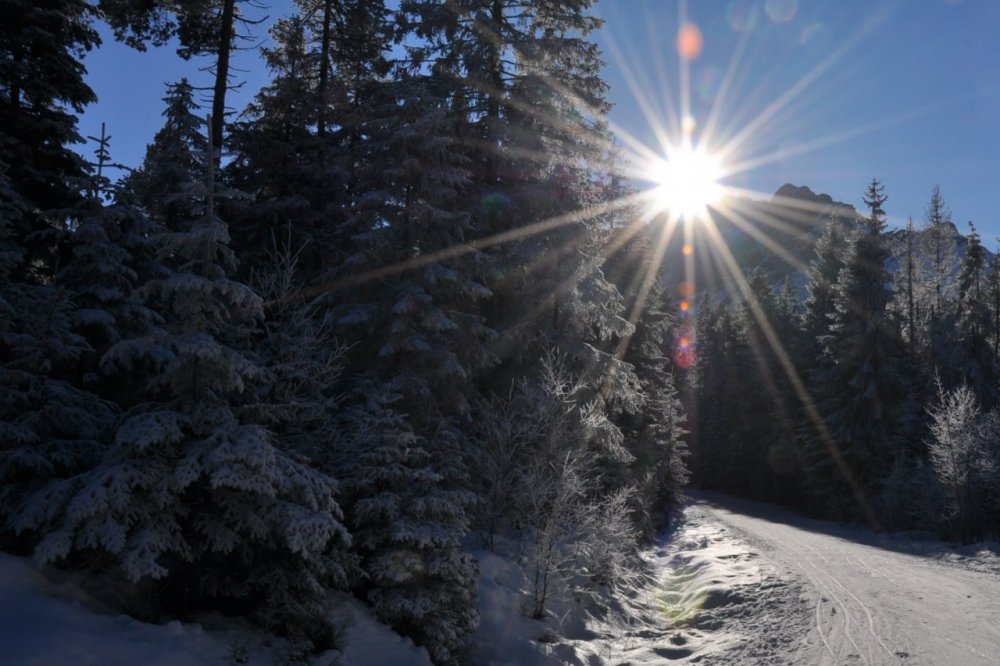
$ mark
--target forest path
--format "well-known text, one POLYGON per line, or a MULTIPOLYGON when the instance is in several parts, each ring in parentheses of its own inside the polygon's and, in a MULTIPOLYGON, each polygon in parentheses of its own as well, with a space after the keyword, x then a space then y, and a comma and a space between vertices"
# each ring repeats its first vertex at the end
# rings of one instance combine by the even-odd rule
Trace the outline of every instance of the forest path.
POLYGON ((810 627, 797 652, 799 664, 962 664, 1000 664, 1000 578, 995 571, 979 571, 938 559, 952 547, 937 541, 894 540, 868 530, 842 527, 830 522, 808 519, 771 505, 743 501, 713 493, 697 493, 689 512, 735 530, 737 539, 746 543, 782 574, 803 580, 806 604, 812 609, 810 627))
POLYGON ((808 519, 776 506, 705 492, 694 492, 681 524, 646 556, 657 575, 654 583, 623 601, 622 606, 589 623, 590 639, 573 641, 580 659, 571 663, 642 666, 656 664, 800 664, 880 666, 889 664, 965 666, 1000 663, 1000 558, 986 551, 964 558, 952 544, 889 537, 868 530, 808 519))

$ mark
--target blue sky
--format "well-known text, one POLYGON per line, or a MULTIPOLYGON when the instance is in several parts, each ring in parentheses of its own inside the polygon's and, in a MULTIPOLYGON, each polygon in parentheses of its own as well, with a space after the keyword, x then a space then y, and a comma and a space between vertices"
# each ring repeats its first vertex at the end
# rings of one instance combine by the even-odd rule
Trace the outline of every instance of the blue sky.
MULTIPOLYGON (((681 5, 675 0, 601 0, 595 10, 607 23, 595 37, 608 64, 604 72, 615 105, 611 118, 616 127, 655 150, 657 125, 677 135, 683 91, 688 91, 695 138, 711 148, 723 146, 742 133, 745 138, 727 160, 756 166, 728 177, 727 184, 769 195, 785 182, 804 185, 861 208, 861 195, 873 175, 885 183, 890 224, 903 225, 909 215, 919 224, 932 187, 938 183, 961 232, 972 219, 991 249, 1000 230, 1000 46, 1000 3, 989 0, 928 0, 880 3, 867 0, 709 0, 681 5), (703 37, 701 53, 690 62, 687 86, 675 45, 683 11, 685 23, 694 23, 703 37), (714 112, 716 131, 703 135, 714 112)), ((181 61, 169 47, 139 54, 106 38, 104 46, 86 58, 90 83, 100 98, 80 121, 81 134, 96 136, 103 121, 108 123, 114 159, 135 166, 160 124, 165 83, 186 76, 195 84, 209 85, 209 75, 197 69, 206 63, 181 61)), ((253 52, 242 52, 235 59, 247 83, 229 101, 240 109, 267 78, 253 52)), ((287 3, 274 0, 271 18, 287 12, 287 3)))

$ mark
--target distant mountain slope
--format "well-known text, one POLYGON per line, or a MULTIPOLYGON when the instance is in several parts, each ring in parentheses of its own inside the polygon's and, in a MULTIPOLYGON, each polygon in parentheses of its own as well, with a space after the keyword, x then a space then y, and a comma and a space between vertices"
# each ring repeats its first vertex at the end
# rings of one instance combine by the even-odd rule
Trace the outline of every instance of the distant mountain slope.
MULTIPOLYGON (((813 248, 825 225, 831 221, 846 225, 854 225, 858 214, 852 206, 835 200, 828 194, 816 194, 809 187, 784 184, 767 202, 745 198, 729 198, 721 208, 711 210, 711 221, 718 235, 703 223, 696 223, 692 231, 694 249, 693 276, 698 291, 716 294, 721 298, 727 298, 732 290, 732 271, 729 267, 725 250, 718 249, 720 238, 745 276, 758 267, 767 272, 776 284, 781 284, 787 275, 798 289, 804 288, 805 272, 814 255, 813 248)), ((683 233, 675 233, 667 253, 663 271, 668 283, 690 280, 686 262, 682 260, 683 233)))
MULTIPOLYGON (((860 214, 853 206, 836 200, 828 194, 814 192, 808 186, 782 185, 768 201, 737 198, 727 200, 722 209, 710 211, 712 222, 743 275, 749 275, 756 267, 765 271, 777 289, 788 278, 799 297, 806 296, 806 272, 815 257, 814 247, 826 224, 832 222, 850 227, 856 226, 860 214)), ((689 281, 692 275, 698 292, 711 294, 723 300, 740 297, 732 282, 732 273, 713 233, 700 222, 692 230, 693 262, 686 262, 682 250, 685 241, 683 232, 676 232, 667 250, 662 270, 668 285, 689 281)), ((944 237, 949 250, 945 260, 945 294, 955 294, 958 276, 968 240, 949 222, 944 237)), ((916 228, 914 242, 918 255, 917 280, 927 280, 932 273, 928 250, 930 232, 924 228, 916 228)), ((904 261, 908 232, 903 228, 885 232, 892 255, 887 267, 895 274, 904 261)), ((988 262, 992 262, 994 254, 987 249, 988 262)))

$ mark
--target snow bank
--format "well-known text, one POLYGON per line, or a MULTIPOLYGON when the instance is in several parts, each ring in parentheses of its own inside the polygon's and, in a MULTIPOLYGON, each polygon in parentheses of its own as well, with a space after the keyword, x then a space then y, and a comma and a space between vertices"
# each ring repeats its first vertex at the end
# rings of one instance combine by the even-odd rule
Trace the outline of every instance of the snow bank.
POLYGON ((597 595, 571 591, 550 602, 548 616, 538 621, 525 618, 522 609, 529 585, 522 570, 510 560, 486 551, 476 553, 483 573, 479 591, 479 607, 483 620, 464 661, 475 666, 563 664, 593 665, 626 663, 637 666, 671 663, 785 663, 808 632, 810 614, 799 580, 778 571, 759 556, 756 546, 694 507, 686 509, 684 523, 661 544, 643 554, 653 574, 647 585, 620 595, 597 595))
POLYGON ((336 614, 345 630, 343 638, 342 652, 332 651, 318 657, 313 662, 317 664, 339 663, 347 666, 355 664, 369 666, 432 666, 427 651, 414 645, 412 641, 393 632, 385 625, 377 621, 363 604, 345 593, 337 599, 338 610, 336 614), (334 657, 339 657, 339 661, 332 661, 334 657))
MULTIPOLYGON (((284 641, 218 616, 207 617, 205 625, 175 621, 162 625, 148 624, 109 610, 70 582, 56 583, 47 579, 26 559, 0 552, 0 663, 22 666, 64 664, 79 666, 164 666, 238 663, 253 666, 272 665, 284 646, 284 641)), ((364 664, 368 666, 430 666, 427 653, 374 619, 364 606, 346 594, 333 598, 336 617, 344 627, 343 652, 330 651, 316 657, 314 664, 364 664)))
POLYGON ((759 555, 755 546, 693 507, 689 507, 679 528, 647 557, 657 574, 655 583, 624 601, 622 609, 591 627, 601 638, 591 642, 602 663, 629 663, 635 666, 671 663, 782 663, 808 632, 809 613, 800 582, 778 571, 759 555))
MULTIPOLYGON (((207 634, 199 625, 171 622, 162 626, 143 623, 129 617, 102 612, 101 606, 70 583, 56 584, 45 579, 27 560, 0 552, 0 643, 3 647, 3 663, 27 665, 35 664, 118 665, 171 666, 175 664, 222 663, 241 639, 237 631, 207 634)), ((267 664, 268 660, 247 663, 267 664)))
MULTIPOLYGON (((484 550, 474 551, 482 573, 477 600, 482 622, 460 662, 473 666, 576 664, 582 666, 628 663, 637 666, 670 663, 788 663, 803 647, 813 622, 814 608, 800 578, 774 558, 773 545, 724 522, 706 508, 704 500, 687 508, 679 528, 644 554, 653 576, 647 584, 622 595, 599 595, 571 586, 552 597, 546 617, 536 621, 523 615, 530 582, 514 559, 484 550)), ((52 582, 27 560, 0 553, 0 662, 16 664, 145 665, 246 663, 269 665, 284 646, 281 640, 222 617, 203 618, 202 624, 171 622, 165 625, 144 624, 100 605, 69 582, 52 582)), ((344 627, 341 649, 317 656, 313 663, 376 666, 430 666, 426 651, 380 624, 363 604, 344 593, 331 599, 338 625, 344 627)), ((802 527, 854 543, 871 542, 879 547, 964 568, 1000 572, 997 542, 963 547, 908 535, 879 535, 861 530, 812 521, 766 506, 768 519, 785 523, 807 523, 802 527)), ((764 505, 746 505, 747 512, 764 505)))

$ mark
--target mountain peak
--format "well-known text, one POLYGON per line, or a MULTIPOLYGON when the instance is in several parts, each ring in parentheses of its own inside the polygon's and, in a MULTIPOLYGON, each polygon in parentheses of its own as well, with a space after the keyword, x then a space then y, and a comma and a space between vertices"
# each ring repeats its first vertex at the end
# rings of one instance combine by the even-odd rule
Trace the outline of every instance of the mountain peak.
POLYGON ((771 200, 773 202, 778 199, 793 199, 825 205, 832 205, 835 203, 831 196, 827 194, 816 194, 807 186, 796 186, 790 183, 786 183, 779 188, 771 200))

